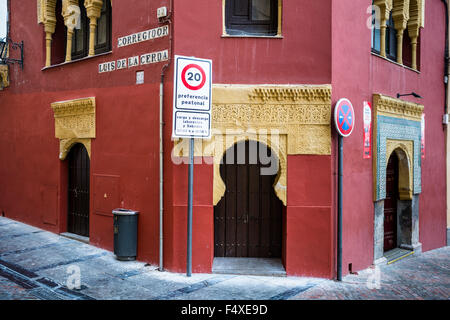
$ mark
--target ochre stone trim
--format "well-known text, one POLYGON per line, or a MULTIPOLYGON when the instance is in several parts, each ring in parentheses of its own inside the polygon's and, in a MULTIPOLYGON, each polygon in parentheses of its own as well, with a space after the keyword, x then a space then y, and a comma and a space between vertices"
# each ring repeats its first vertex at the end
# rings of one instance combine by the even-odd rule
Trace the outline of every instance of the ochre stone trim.
POLYGON ((387 21, 389 20, 389 16, 393 6, 392 0, 375 0, 373 5, 378 7, 380 11, 380 54, 381 56, 386 57, 386 35, 387 21))
POLYGON ((45 64, 48 68, 51 64, 51 50, 52 36, 55 31, 56 25, 56 0, 38 0, 38 6, 37 4, 38 12, 38 23, 43 23, 46 36, 46 62, 45 64))
POLYGON ((90 156, 91 152, 91 139, 96 138, 96 111, 95 98, 91 97, 92 98, 86 98, 60 102, 56 102, 51 104, 54 113, 55 123, 55 137, 60 139, 60 159, 64 160, 72 146, 78 142, 84 144, 90 156))
POLYGON ((422 26, 422 11, 423 5, 422 0, 410 0, 410 18, 407 24, 408 32, 409 36, 411 40, 412 50, 412 68, 417 70, 417 46, 419 34, 420 27, 422 26))
POLYGON ((396 153, 399 159, 399 179, 398 184, 399 196, 400 200, 412 200, 413 192, 413 170, 412 159, 414 159, 414 155, 413 151, 414 141, 399 140, 395 140, 387 139, 386 144, 386 165, 389 159, 393 152, 397 152, 396 153))
POLYGON ((380 10, 380 55, 386 58, 386 49, 385 45, 386 39, 386 23, 388 20, 391 12, 392 12, 395 28, 397 31, 397 62, 402 64, 403 33, 406 28, 408 28, 408 32, 411 39, 412 68, 417 70, 417 43, 419 35, 419 31, 420 27, 424 27, 424 8, 425 0, 374 0, 374 6, 377 6, 380 10))
MULTIPOLYGON (((287 156, 304 154, 323 155, 331 155, 331 85, 310 86, 306 85, 273 86, 241 85, 213 85, 212 125, 212 139, 208 141, 197 141, 195 145, 195 156, 213 157, 214 163, 213 201, 215 206, 223 196, 226 188, 220 174, 220 162, 226 151, 237 142, 248 140, 254 140, 265 144, 275 152, 279 161, 279 173, 274 185, 275 193, 286 206, 287 200, 287 156)), ((173 155, 179 157, 187 157, 189 150, 188 139, 175 140, 173 155)))
MULTIPOLYGON (((38 23, 44 25, 46 44, 46 60, 45 67, 51 67, 51 57, 52 35, 54 34, 56 26, 56 4, 57 0, 37 0, 37 17, 38 23)), ((87 15, 90 20, 89 51, 89 56, 95 56, 95 33, 97 25, 97 20, 101 15, 101 9, 103 5, 103 0, 85 0, 84 5, 86 9, 87 15)), ((68 10, 69 5, 73 5, 78 6, 78 0, 63 0, 63 8, 61 13, 64 18, 65 24, 67 28, 66 58, 66 62, 71 61, 71 51, 70 51, 72 44, 73 28, 71 28, 70 19, 74 13, 68 10)))
POLYGON ((98 18, 100 18, 101 14, 101 9, 103 5, 103 0, 85 0, 84 3, 87 12, 87 16, 90 20, 90 24, 89 47, 89 51, 88 55, 90 56, 94 56, 95 54, 95 39, 97 23, 98 18))
POLYGON ((409 4, 410 0, 405 0, 401 1, 393 1, 393 5, 394 5, 392 14, 396 31, 397 31, 397 63, 403 64, 403 58, 402 60, 403 50, 402 52, 403 44, 403 34, 405 29, 406 29, 409 18, 409 4))
POLYGON ((64 23, 67 28, 67 32, 66 53, 66 57, 65 62, 71 62, 72 45, 72 41, 75 27, 77 23, 76 18, 76 12, 72 9, 77 8, 80 13, 80 9, 78 5, 78 0, 63 0, 62 13, 64 19, 64 23))
POLYGON ((392 14, 396 30, 405 30, 407 25, 407 21, 409 20, 410 16, 409 10, 410 6, 410 0, 395 0, 397 1, 393 1, 393 9, 392 14))
POLYGON ((217 138, 216 148, 214 156, 214 170, 213 203, 215 205, 219 202, 224 195, 226 190, 226 186, 220 174, 220 164, 228 149, 230 149, 235 144, 243 141, 250 140, 257 141, 266 145, 277 155, 279 167, 278 173, 273 185, 274 190, 277 196, 286 206, 287 202, 287 166, 286 143, 286 135, 261 135, 248 133, 246 134, 234 134, 226 135, 224 139, 217 138))
POLYGON ((306 103, 314 101, 328 102, 331 98, 331 89, 326 87, 322 88, 313 88, 305 86, 303 87, 269 88, 262 87, 254 89, 252 93, 249 94, 251 100, 258 102, 275 102, 284 101, 301 102, 306 103))
POLYGON ((0 65, 0 90, 2 90, 10 85, 9 78, 9 70, 8 65, 0 65))
POLYGON ((374 94, 373 97, 375 112, 378 115, 382 115, 416 121, 421 121, 424 108, 424 106, 415 103, 409 102, 379 94, 374 94))
POLYGON ((61 160, 65 160, 71 149, 75 144, 79 143, 83 144, 86 149, 88 153, 89 158, 91 158, 91 139, 79 139, 75 138, 73 139, 64 139, 60 140, 60 152, 59 159, 61 160))

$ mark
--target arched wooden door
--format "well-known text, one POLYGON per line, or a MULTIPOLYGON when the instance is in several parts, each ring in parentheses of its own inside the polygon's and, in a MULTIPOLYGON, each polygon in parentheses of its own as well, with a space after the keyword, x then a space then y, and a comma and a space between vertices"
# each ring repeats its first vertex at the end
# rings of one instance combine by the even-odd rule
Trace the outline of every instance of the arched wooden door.
POLYGON ((399 162, 398 157, 394 151, 389 159, 387 168, 386 173, 386 197, 384 203, 384 252, 388 251, 397 247, 397 202, 398 196, 399 162))
POLYGON ((89 236, 89 210, 90 188, 90 161, 89 156, 85 148, 82 144, 76 144, 71 149, 68 156, 68 226, 68 232, 87 237, 89 236))
POLYGON ((261 146, 267 148, 268 157, 276 159, 269 148, 255 141, 247 141, 236 144, 226 152, 220 170, 221 174, 226 186, 225 196, 221 200, 214 208, 215 248, 214 253, 215 257, 242 257, 281 258, 282 232, 282 203, 275 194, 273 186, 276 176, 276 172, 272 175, 261 175, 261 168, 270 167, 270 163, 263 165, 260 160, 254 153, 259 154, 261 146))

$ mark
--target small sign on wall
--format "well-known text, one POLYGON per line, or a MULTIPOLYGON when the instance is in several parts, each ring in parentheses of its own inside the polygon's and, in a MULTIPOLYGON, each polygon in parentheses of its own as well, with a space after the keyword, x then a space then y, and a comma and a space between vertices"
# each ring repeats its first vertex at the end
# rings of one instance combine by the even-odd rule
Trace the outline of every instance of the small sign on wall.
POLYGON ((372 110, 370 102, 364 101, 363 117, 364 125, 363 147, 363 158, 366 159, 370 159, 371 157, 371 136, 372 114, 372 110))
POLYGON ((116 61, 112 61, 99 64, 98 68, 98 72, 101 73, 112 72, 117 70, 126 69, 127 67, 127 61, 128 63, 128 68, 153 64, 165 61, 168 61, 169 57, 168 49, 160 51, 144 54, 139 56, 135 56, 127 58, 123 58, 116 61))
POLYGON ((137 71, 136 74, 136 84, 144 84, 144 71, 137 71))

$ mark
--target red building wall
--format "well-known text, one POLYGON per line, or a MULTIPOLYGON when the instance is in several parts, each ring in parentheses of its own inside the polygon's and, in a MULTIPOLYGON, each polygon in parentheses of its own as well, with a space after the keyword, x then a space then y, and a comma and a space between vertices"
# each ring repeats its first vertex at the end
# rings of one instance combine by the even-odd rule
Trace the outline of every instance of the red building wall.
POLYGON ((222 37, 223 22, 222 17, 222 1, 197 0, 191 1, 175 0, 174 5, 175 12, 174 29, 174 52, 179 55, 206 57, 213 60, 213 83, 256 84, 329 84, 331 77, 331 0, 311 1, 305 0, 283 1, 282 32, 283 39, 260 38, 222 37))
MULTIPOLYGON (((11 36, 16 41, 25 40, 25 68, 10 67, 11 86, 0 93, 0 208, 7 216, 57 233, 65 231, 67 170, 67 162, 58 159, 59 141, 54 136, 54 121, 50 103, 86 97, 96 97, 96 137, 92 142, 91 169, 91 243, 111 250, 113 245, 112 217, 107 208, 124 207, 140 211, 138 249, 138 260, 158 264, 159 236, 159 85, 162 68, 165 62, 102 74, 98 74, 98 64, 170 48, 173 39, 173 54, 213 59, 213 84, 332 84, 332 103, 345 96, 354 103, 357 124, 352 135, 345 139, 344 174, 344 200, 343 273, 348 273, 349 263, 356 270, 364 269, 373 263, 374 218, 372 160, 363 160, 362 101, 371 101, 374 92, 389 95, 414 91, 425 97, 419 102, 425 105, 427 154, 422 163, 422 193, 420 197, 420 240, 425 251, 445 245, 445 173, 444 133, 441 123, 444 102, 443 61, 445 25, 443 4, 438 1, 427 1, 426 25, 422 32, 420 74, 370 54, 370 31, 367 27, 369 0, 312 1, 308 0, 283 1, 282 39, 222 37, 222 1, 199 0, 193 1, 175 0, 171 36, 117 49, 117 38, 160 26, 156 18, 156 9, 164 5, 170 8, 169 0, 113 1, 112 53, 43 70, 45 62, 44 28, 36 23, 36 0, 26 6, 20 1, 11 1, 11 36), (137 70, 145 70, 145 85, 135 85, 137 70), (105 205, 101 196, 107 191, 114 195, 105 205)), ((283 259, 288 275, 335 277, 336 243, 336 135, 332 129, 333 150, 330 156, 288 156, 288 207, 284 210, 283 259)), ((186 267, 187 165, 174 165, 171 159, 173 69, 171 64, 165 75, 164 148, 164 265, 167 270, 184 272, 186 267)), ((193 272, 211 272, 214 250, 213 166, 207 164, 195 165, 194 190, 194 221, 193 272)))
MULTIPOLYGON (((307 0, 295 1, 283 1, 282 31, 283 39, 255 38, 240 38, 222 37, 222 1, 201 0, 189 2, 174 0, 174 53, 178 55, 194 56, 213 60, 213 83, 240 84, 331 84, 331 1, 312 2, 307 0)), ((316 157, 290 156, 288 160, 288 204, 284 214, 283 249, 283 261, 289 275, 310 275, 328 277, 333 277, 333 214, 331 200, 331 157, 316 157), (298 174, 306 173, 310 170, 320 174, 320 179, 307 186, 308 177, 300 178, 298 174), (320 247, 305 245, 299 247, 299 243, 317 243, 320 247), (309 190, 307 194, 295 190, 309 190), (298 225, 305 229, 298 230, 298 225)), ((186 265, 187 165, 175 166, 166 155, 165 170, 170 172, 166 183, 171 185, 173 200, 169 194, 165 204, 165 225, 168 230, 164 254, 169 256, 165 262, 166 268, 184 273, 186 265)), ((210 272, 214 253, 214 208, 212 204, 213 166, 205 164, 195 167, 194 212, 193 272, 210 272), (203 183, 198 185, 198 179, 203 183)), ((172 123, 172 113, 166 112, 165 123, 172 123)), ((168 151, 174 146, 167 138, 165 147, 168 151)), ((171 136, 171 126, 166 126, 166 138, 171 136)))
MULTIPOLYGON (((442 116, 444 112, 444 83, 445 9, 441 1, 426 1, 425 28, 421 29, 420 52, 420 73, 411 70, 371 54, 371 30, 366 26, 371 17, 367 10, 373 1, 368 0, 358 1, 344 0, 333 2, 332 78, 333 92, 333 104, 343 97, 350 98, 355 109, 356 125, 351 136, 344 139, 344 178, 343 251, 343 274, 348 273, 348 266, 351 262, 353 270, 362 270, 373 263, 374 215, 372 159, 363 159, 363 101, 371 102, 373 93, 379 93, 393 97, 398 93, 402 94, 416 92, 425 98, 418 100, 408 96, 402 99, 425 105, 426 123, 426 158, 422 160, 422 192, 419 197, 420 209, 419 219, 420 227, 420 241, 425 251, 444 246, 446 234, 445 171, 444 133, 442 123, 442 116), (351 21, 351 33, 349 29, 349 21, 351 21)), ((337 141, 335 136, 335 148, 337 147, 337 141)))
MULTIPOLYGON (((67 161, 59 160, 59 140, 55 138, 55 122, 50 104, 54 102, 89 97, 96 97, 96 138, 92 140, 90 179, 90 243, 111 250, 113 246, 113 222, 111 210, 119 206, 140 211, 139 222, 138 256, 140 260, 158 263, 159 217, 159 129, 159 83, 164 62, 98 74, 98 64, 170 48, 169 36, 117 49, 117 38, 161 26, 156 17, 157 7, 169 6, 169 1, 139 0, 130 5, 127 1, 113 1, 112 53, 43 70, 45 63, 45 38, 43 26, 36 23, 36 1, 22 1, 11 1, 11 36, 13 40, 25 42, 25 58, 23 71, 17 65, 10 67, 10 86, 0 93, 0 181, 0 207, 7 216, 57 233, 66 231, 67 161), (136 86, 136 73, 139 69, 145 71, 145 84, 136 86), (112 196, 107 205, 102 205, 101 200, 105 192, 112 192, 112 196)), ((54 35, 54 48, 65 42, 54 35)))

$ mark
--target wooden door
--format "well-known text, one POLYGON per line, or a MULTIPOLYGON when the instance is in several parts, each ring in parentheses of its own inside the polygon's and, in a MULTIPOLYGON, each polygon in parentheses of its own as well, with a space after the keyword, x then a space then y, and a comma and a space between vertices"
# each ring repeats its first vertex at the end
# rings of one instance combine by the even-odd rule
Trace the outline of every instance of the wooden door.
MULTIPOLYGON (((215 257, 255 257, 266 258, 281 257, 282 231, 282 203, 274 193, 273 185, 276 175, 261 175, 261 168, 270 167, 270 163, 263 165, 258 157, 253 156, 259 154, 262 145, 254 141, 245 141, 237 144, 227 151, 232 153, 232 157, 225 155, 220 170, 222 178, 226 186, 226 191, 224 196, 214 209, 215 223, 215 257)), ((271 150, 267 148, 269 157, 271 157, 271 150)))
POLYGON ((90 161, 89 156, 85 148, 82 144, 75 144, 72 148, 68 156, 68 220, 68 232, 87 237, 89 236, 89 210, 90 188, 90 161))
POLYGON ((398 158, 394 151, 389 160, 386 172, 386 197, 384 203, 384 251, 388 251, 397 247, 397 210, 398 188, 398 158))

